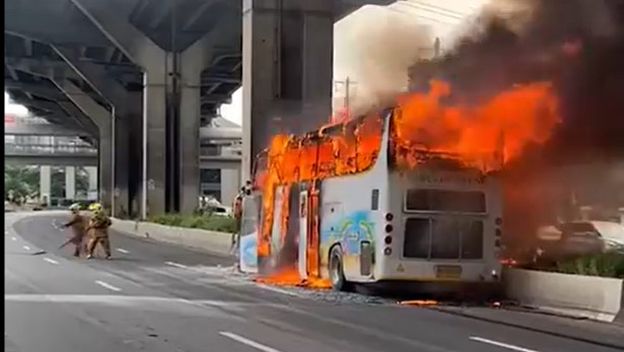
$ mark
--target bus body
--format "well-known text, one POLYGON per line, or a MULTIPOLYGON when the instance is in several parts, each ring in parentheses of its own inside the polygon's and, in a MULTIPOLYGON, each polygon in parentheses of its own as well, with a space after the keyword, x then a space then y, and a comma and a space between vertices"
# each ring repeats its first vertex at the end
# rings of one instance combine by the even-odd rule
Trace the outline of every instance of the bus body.
MULTIPOLYGON (((347 282, 366 283, 395 280, 427 282, 451 281, 456 282, 498 282, 500 266, 497 256, 502 224, 502 193, 496 177, 470 168, 444 166, 433 161, 408 170, 393 167, 390 126, 393 114, 390 110, 383 119, 379 149, 369 168, 360 172, 302 182, 277 185, 274 191, 270 237, 273 264, 285 260, 295 260, 301 279, 313 276, 330 279, 335 289, 344 289, 347 282)), ((267 216, 257 205, 265 194, 266 190, 253 194, 253 209, 258 215, 252 217, 260 221, 267 216)), ((246 232, 249 244, 257 234, 251 221, 246 232)))

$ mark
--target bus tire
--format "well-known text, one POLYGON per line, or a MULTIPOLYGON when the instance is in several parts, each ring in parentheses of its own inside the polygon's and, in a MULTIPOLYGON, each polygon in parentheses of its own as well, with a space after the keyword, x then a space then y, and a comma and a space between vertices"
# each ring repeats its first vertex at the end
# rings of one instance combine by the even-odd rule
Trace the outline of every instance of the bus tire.
POLYGON ((343 257, 341 248, 338 244, 331 249, 329 260, 329 274, 331 283, 334 290, 339 291, 349 291, 350 286, 346 279, 344 275, 343 266, 343 257))

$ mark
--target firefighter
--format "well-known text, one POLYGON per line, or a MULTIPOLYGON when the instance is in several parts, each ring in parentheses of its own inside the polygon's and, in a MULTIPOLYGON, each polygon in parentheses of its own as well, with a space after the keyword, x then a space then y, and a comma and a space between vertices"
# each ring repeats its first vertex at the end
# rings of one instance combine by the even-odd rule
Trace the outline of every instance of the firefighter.
POLYGON ((68 242, 75 245, 74 256, 79 257, 81 251, 84 247, 83 243, 86 231, 85 230, 86 220, 80 213, 80 205, 74 202, 69 208, 70 212, 71 210, 72 217, 70 221, 63 225, 64 228, 72 227, 73 232, 73 236, 68 242))
POLYGON ((235 233, 232 234, 231 249, 232 251, 237 249, 238 243, 240 238, 240 234, 242 222, 242 217, 243 199, 245 192, 244 186, 234 199, 233 208, 233 214, 235 219, 236 229, 235 233))
POLYGON ((106 254, 106 259, 111 259, 111 252, 108 231, 108 227, 110 227, 112 223, 106 214, 101 204, 95 203, 90 206, 90 209, 93 213, 93 217, 90 219, 87 231, 90 231, 90 236, 87 250, 88 252, 87 259, 92 259, 95 248, 99 243, 105 250, 106 254))

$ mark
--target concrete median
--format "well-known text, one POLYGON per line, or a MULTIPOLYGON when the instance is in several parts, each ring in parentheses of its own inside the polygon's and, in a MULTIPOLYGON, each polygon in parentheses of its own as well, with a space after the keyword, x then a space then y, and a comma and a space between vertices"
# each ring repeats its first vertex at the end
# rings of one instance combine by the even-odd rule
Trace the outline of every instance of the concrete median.
POLYGON ((112 230, 140 237, 153 239, 154 240, 183 246, 213 253, 227 256, 231 255, 231 245, 232 235, 228 233, 168 226, 147 222, 140 222, 128 220, 113 219, 112 230))
POLYGON ((616 321, 620 322, 623 318, 624 313, 619 312, 624 308, 623 304, 624 296, 624 280, 620 279, 605 278, 590 276, 574 275, 518 269, 506 269, 503 276, 506 296, 511 299, 516 300, 522 305, 550 312, 610 322, 616 321))

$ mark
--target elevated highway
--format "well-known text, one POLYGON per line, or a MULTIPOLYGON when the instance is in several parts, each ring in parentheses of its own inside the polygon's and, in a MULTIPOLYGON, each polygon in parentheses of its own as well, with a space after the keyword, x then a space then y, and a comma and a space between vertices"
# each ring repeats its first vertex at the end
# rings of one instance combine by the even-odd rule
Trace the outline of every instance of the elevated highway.
POLYGON ((79 130, 98 141, 100 173, 100 198, 108 205, 113 203, 113 189, 120 189, 114 204, 138 211, 143 215, 173 211, 190 212, 195 208, 199 191, 200 129, 217 116, 220 104, 228 102, 233 91, 243 85, 244 107, 242 173, 246 179, 252 156, 265 145, 273 131, 273 119, 278 115, 282 122, 281 128, 296 133, 316 125, 327 118, 331 109, 333 23, 365 4, 389 4, 390 0, 84 0, 6 0, 5 5, 5 86, 12 98, 52 123, 79 130))

